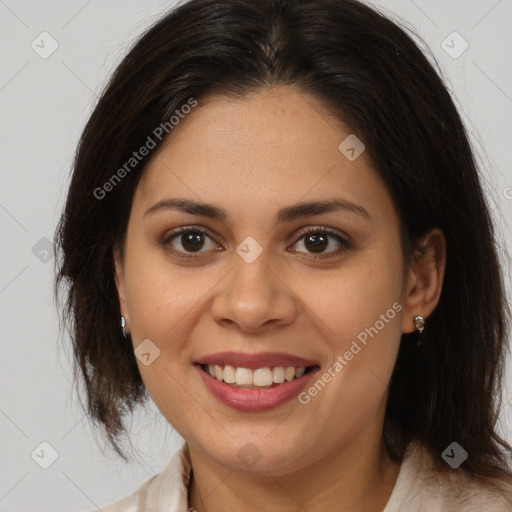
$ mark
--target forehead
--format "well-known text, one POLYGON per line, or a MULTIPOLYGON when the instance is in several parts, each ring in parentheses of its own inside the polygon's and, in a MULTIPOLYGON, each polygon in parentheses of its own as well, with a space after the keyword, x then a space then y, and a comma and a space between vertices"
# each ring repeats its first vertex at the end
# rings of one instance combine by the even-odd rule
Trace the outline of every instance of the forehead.
POLYGON ((371 167, 364 151, 353 161, 339 148, 347 139, 353 145, 354 140, 349 128, 331 114, 327 108, 314 97, 284 87, 262 91, 235 99, 225 96, 214 96, 202 100, 175 128, 146 169, 137 190, 134 203, 146 209, 166 197, 183 197, 226 205, 226 209, 241 215, 253 215, 255 211, 275 212, 281 206, 305 200, 311 201, 340 197, 363 205, 381 216, 393 208, 385 186, 378 175, 371 167))

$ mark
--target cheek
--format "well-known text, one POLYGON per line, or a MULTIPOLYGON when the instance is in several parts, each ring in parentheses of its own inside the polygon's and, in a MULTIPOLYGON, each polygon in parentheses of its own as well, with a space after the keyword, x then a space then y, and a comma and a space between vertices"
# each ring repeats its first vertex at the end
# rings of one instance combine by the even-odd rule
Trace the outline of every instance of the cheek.
POLYGON ((182 416, 193 407, 193 402, 184 390, 194 370, 189 363, 190 358, 188 341, 204 310, 204 301, 215 282, 212 278, 212 273, 207 274, 196 269, 183 270, 152 256, 140 253, 132 255, 132 259, 126 262, 126 277, 129 306, 131 336, 136 355, 138 346, 143 342, 151 341, 149 351, 158 354, 149 364, 144 364, 144 358, 137 358, 137 363, 144 385, 155 404, 170 423, 177 427, 181 426, 181 419, 175 415, 182 416))
POLYGON ((329 345, 330 361, 318 376, 318 380, 324 378, 329 382, 325 387, 313 385, 304 391, 310 396, 303 396, 304 401, 311 399, 310 405, 315 417, 325 419, 326 428, 334 438, 338 435, 339 425, 344 425, 346 438, 359 432, 372 418, 382 403, 394 366, 401 337, 402 318, 401 289, 401 257, 387 257, 380 251, 369 251, 358 262, 346 267, 337 274, 336 278, 324 283, 325 299, 314 304, 315 312, 321 312, 321 319, 330 328, 324 330, 324 341, 329 345))
POLYGON ((132 338, 135 348, 142 340, 149 339, 157 345, 165 362, 173 365, 189 361, 189 347, 186 343, 195 327, 200 323, 201 316, 208 310, 208 302, 211 298, 211 293, 221 276, 209 269, 197 267, 191 268, 179 267, 172 264, 155 251, 132 253, 132 259, 126 263, 127 292, 129 299, 130 328, 132 333, 132 338))
POLYGON ((204 279, 185 279, 174 272, 164 271, 160 272, 156 270, 141 272, 133 281, 133 287, 130 293, 130 315, 132 331, 137 334, 137 338, 144 337, 154 338, 160 342, 173 338, 172 332, 180 326, 188 315, 193 315, 194 309, 201 301, 208 289, 208 282, 204 279))
POLYGON ((323 303, 317 304, 317 310, 323 310, 323 320, 329 327, 327 335, 332 361, 336 360, 341 356, 343 382, 349 375, 353 383, 359 382, 361 388, 371 384, 366 378, 369 369, 385 384, 391 376, 401 337, 402 321, 402 267, 401 254, 394 251, 392 247, 379 247, 366 252, 363 257, 354 258, 354 264, 343 268, 334 279, 329 281, 325 294, 330 300, 324 299, 323 303))
POLYGON ((309 300, 309 305, 325 321, 331 332, 341 339, 357 336, 364 328, 372 326, 384 315, 391 320, 396 321, 397 305, 393 309, 394 304, 401 301, 402 277, 402 271, 400 255, 377 249, 373 249, 355 257, 325 278, 315 280, 316 286, 311 286, 311 282, 304 281, 304 289, 310 290, 305 296, 309 300))

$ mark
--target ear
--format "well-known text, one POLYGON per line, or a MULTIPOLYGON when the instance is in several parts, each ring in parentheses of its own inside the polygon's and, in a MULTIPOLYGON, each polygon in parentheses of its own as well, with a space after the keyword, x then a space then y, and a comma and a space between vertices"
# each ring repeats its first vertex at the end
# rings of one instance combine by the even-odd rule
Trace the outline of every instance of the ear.
POLYGON ((128 327, 129 324, 129 316, 126 301, 125 281, 124 274, 124 266, 120 252, 119 248, 115 247, 113 251, 113 255, 115 271, 115 280, 120 306, 120 314, 125 317, 126 323, 128 327))
POLYGON ((425 235, 420 242, 421 251, 416 251, 408 275, 405 292, 402 333, 410 333, 416 330, 414 319, 415 315, 421 315, 426 321, 437 305, 441 294, 446 264, 446 241, 443 233, 439 228, 434 228, 425 235))

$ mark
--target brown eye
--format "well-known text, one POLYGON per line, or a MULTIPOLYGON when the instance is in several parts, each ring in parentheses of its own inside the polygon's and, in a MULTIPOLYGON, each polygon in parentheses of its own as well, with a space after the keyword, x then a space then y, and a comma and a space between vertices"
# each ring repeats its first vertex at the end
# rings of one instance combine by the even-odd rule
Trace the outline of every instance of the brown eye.
POLYGON ((302 244, 306 250, 305 252, 313 255, 318 254, 318 258, 331 256, 339 254, 350 248, 352 246, 346 240, 337 233, 333 232, 327 228, 314 228, 302 232, 300 237, 293 245, 302 244))
POLYGON ((214 250, 218 249, 218 246, 211 237, 201 230, 189 228, 181 228, 166 237, 162 240, 162 245, 168 248, 174 253, 182 257, 194 257, 194 253, 200 254, 205 252, 208 250, 214 250), (207 250, 202 250, 205 246, 207 250))
POLYGON ((314 234, 308 235, 304 237, 304 244, 307 249, 314 253, 320 253, 324 251, 329 244, 329 238, 323 233, 314 234))
POLYGON ((203 234, 199 232, 191 232, 185 233, 180 234, 182 247, 187 251, 191 251, 194 252, 199 250, 203 247, 205 242, 203 234))

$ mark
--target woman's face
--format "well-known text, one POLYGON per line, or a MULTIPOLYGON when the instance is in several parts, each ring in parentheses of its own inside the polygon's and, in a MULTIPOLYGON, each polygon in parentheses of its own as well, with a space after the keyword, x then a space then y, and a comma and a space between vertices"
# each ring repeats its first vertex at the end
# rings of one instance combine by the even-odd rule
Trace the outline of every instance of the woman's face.
POLYGON ((160 411, 197 452, 230 469, 265 470, 280 474, 308 466, 363 439, 380 439, 389 382, 402 333, 413 331, 412 316, 422 312, 408 311, 403 288, 403 266, 397 213, 387 190, 353 136, 312 97, 283 86, 235 99, 218 96, 202 100, 179 124, 145 171, 135 194, 127 231, 125 260, 116 266, 122 314, 126 317, 144 384, 160 411), (229 384, 209 375, 207 363, 218 364, 218 375, 229 384), (177 228, 187 228, 190 232, 176 235, 177 228), (257 382, 246 389, 241 383, 257 382), (183 207, 170 205, 179 199, 183 207))

